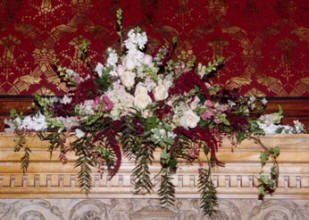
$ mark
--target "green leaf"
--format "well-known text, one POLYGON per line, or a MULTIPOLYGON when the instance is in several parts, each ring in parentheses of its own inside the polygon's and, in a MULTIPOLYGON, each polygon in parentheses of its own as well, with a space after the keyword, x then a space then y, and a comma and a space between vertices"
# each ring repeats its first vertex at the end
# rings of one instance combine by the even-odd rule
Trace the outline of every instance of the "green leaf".
POLYGON ((243 132, 237 132, 235 136, 236 136, 236 139, 238 143, 240 143, 245 139, 247 138, 247 134, 243 132))
POLYGON ((226 119, 226 115, 224 114, 220 114, 218 117, 220 121, 226 125, 230 125, 230 122, 226 119))
POLYGON ((265 195, 265 187, 263 186, 259 186, 258 188, 259 194, 265 195))
POLYGON ((170 158, 170 154, 168 153, 164 150, 164 152, 163 150, 160 156, 160 159, 167 160, 170 158))
POLYGON ((269 158, 269 152, 261 152, 260 156, 261 164, 264 165, 265 165, 266 161, 267 162, 269 158))
POLYGON ((153 116, 146 119, 146 130, 150 130, 157 127, 158 125, 159 120, 157 116, 153 116))
POLYGON ((279 156, 280 152, 280 148, 277 146, 271 149, 275 158, 279 156))
POLYGON ((16 118, 18 116, 16 111, 17 110, 13 108, 13 109, 10 110, 10 117, 12 118, 16 118))
POLYGON ((171 158, 169 161, 169 166, 171 169, 175 169, 177 167, 177 163, 178 163, 176 158, 171 158))

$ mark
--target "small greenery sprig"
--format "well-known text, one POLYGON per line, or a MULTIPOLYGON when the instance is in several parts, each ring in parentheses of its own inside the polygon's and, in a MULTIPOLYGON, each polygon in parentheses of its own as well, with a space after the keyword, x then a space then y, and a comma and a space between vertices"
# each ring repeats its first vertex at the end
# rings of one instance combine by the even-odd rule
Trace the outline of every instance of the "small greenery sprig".
POLYGON ((123 37, 122 34, 123 31, 122 20, 123 19, 122 14, 123 12, 121 8, 119 8, 116 13, 116 17, 117 31, 117 35, 119 36, 120 48, 120 54, 123 55, 124 51, 123 37))

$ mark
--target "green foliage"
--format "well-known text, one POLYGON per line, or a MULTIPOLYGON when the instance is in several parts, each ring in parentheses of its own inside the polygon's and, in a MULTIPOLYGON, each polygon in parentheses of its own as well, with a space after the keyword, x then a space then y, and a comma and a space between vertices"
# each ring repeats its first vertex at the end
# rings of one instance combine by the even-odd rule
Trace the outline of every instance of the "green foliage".
POLYGON ((209 169, 201 168, 199 170, 199 181, 198 185, 200 193, 201 201, 201 210, 202 208, 204 214, 207 215, 211 216, 216 212, 216 208, 218 205, 217 197, 216 192, 217 194, 216 189, 211 179, 211 167, 207 168, 209 169))
POLYGON ((265 175, 263 171, 263 169, 260 173, 260 175, 258 179, 260 181, 260 185, 258 187, 259 192, 259 196, 262 200, 267 193, 273 193, 276 189, 278 181, 279 173, 279 168, 278 164, 277 159, 280 153, 280 148, 278 147, 274 147, 269 149, 265 149, 265 151, 260 153, 260 159, 262 167, 263 168, 269 160, 270 159, 271 159, 272 165, 269 175, 265 175))
POLYGON ((84 40, 81 44, 79 50, 80 48, 79 52, 79 56, 81 60, 85 61, 88 56, 87 54, 88 50, 88 43, 85 41, 84 40))
POLYGON ((39 138, 43 141, 49 141, 48 151, 50 152, 50 159, 52 156, 53 151, 59 148, 60 146, 61 150, 64 146, 64 144, 61 138, 61 134, 62 136, 63 134, 57 132, 53 132, 49 133, 38 132, 37 134, 39 138))
POLYGON ((112 67, 108 67, 104 69, 102 73, 101 77, 97 77, 94 82, 97 87, 98 88, 100 89, 102 93, 107 91, 111 84, 112 84, 111 79, 112 76, 111 76, 110 72, 112 67))
POLYGON ((157 116, 150 116, 152 117, 148 117, 145 121, 144 124, 145 122, 145 127, 147 131, 149 131, 154 128, 158 127, 159 120, 157 116))
POLYGON ((160 201, 162 205, 167 206, 172 206, 174 205, 175 197, 175 187, 173 183, 172 182, 172 178, 170 172, 170 168, 168 167, 166 168, 162 168, 161 171, 161 181, 160 188, 158 193, 160 197, 160 201))
POLYGON ((17 142, 14 148, 14 152, 19 152, 23 147, 24 151, 24 155, 21 158, 21 167, 24 173, 27 169, 29 165, 30 160, 30 156, 31 150, 28 146, 24 145, 26 144, 26 138, 24 133, 22 132, 24 131, 17 131, 17 142))
POLYGON ((84 153, 80 153, 75 163, 75 167, 77 167, 80 169, 78 173, 78 177, 79 185, 82 191, 89 193, 91 188, 91 181, 92 183, 90 164, 91 166, 91 161, 89 157, 84 153))
MULTIPOLYGON (((143 134, 137 134, 135 127, 132 126, 130 121, 127 121, 126 125, 120 137, 120 139, 123 149, 124 153, 130 158, 135 157, 135 167, 132 173, 135 191, 135 193, 143 193, 145 192, 150 193, 153 187, 153 184, 151 180, 150 175, 149 165, 153 160, 153 153, 155 149, 155 145, 149 143, 144 139, 143 134)), ((155 119, 156 118, 150 119, 150 117, 148 123, 150 124, 154 123, 155 119)))
POLYGON ((145 191, 148 193, 150 193, 153 187, 153 184, 150 177, 149 163, 150 165, 153 159, 153 152, 155 148, 154 146, 150 145, 140 145, 139 150, 135 152, 135 163, 136 165, 132 173, 135 191, 135 193, 140 193, 145 191))
POLYGON ((123 32, 122 19, 123 19, 122 14, 123 12, 121 8, 119 8, 116 12, 116 16, 117 32, 118 37, 119 35, 120 49, 120 54, 123 55, 124 49, 123 39, 122 32, 123 32))
POLYGON ((31 149, 27 146, 25 146, 24 149, 24 154, 21 159, 21 167, 24 173, 26 172, 29 165, 30 157, 31 149))

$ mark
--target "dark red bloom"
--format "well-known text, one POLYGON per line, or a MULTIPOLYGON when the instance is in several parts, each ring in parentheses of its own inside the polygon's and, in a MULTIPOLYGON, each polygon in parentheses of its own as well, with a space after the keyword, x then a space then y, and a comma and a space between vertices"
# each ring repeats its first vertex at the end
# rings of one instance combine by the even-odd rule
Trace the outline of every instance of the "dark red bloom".
POLYGON ((199 140, 204 141, 210 150, 211 154, 217 165, 222 166, 224 166, 224 163, 218 160, 216 156, 216 153, 218 150, 219 143, 210 129, 201 127, 202 126, 198 126, 193 129, 187 130, 181 127, 176 128, 174 131, 175 134, 181 134, 186 136, 192 140, 199 140))
POLYGON ((173 115, 172 107, 168 105, 163 105, 165 104, 161 101, 160 103, 159 101, 159 106, 160 106, 156 111, 155 113, 160 120, 161 120, 165 117, 172 117, 173 115))
POLYGON ((69 115, 71 114, 69 113, 72 113, 74 109, 73 108, 72 104, 65 104, 57 102, 55 102, 53 107, 51 111, 55 111, 54 112, 53 116, 55 117, 59 117, 60 116, 65 117, 69 115))
POLYGON ((169 90, 169 94, 172 95, 176 94, 181 95, 185 93, 186 92, 188 92, 196 86, 198 86, 202 90, 204 94, 207 99, 211 99, 209 93, 208 89, 205 84, 195 72, 191 71, 189 72, 183 73, 181 76, 174 81, 174 87, 173 87, 169 90))
POLYGON ((135 129, 137 135, 142 134, 144 131, 144 129, 141 124, 136 118, 134 121, 133 119, 133 125, 135 129))
POLYGON ((117 134, 121 128, 122 124, 122 122, 118 120, 119 121, 113 121, 113 123, 105 130, 100 132, 96 135, 92 141, 92 143, 95 143, 96 142, 104 136, 106 137, 111 147, 115 154, 116 158, 116 162, 113 168, 110 173, 111 178, 112 177, 116 174, 120 167, 122 158, 121 149, 118 142, 116 138, 117 134))
POLYGON ((74 102, 77 103, 75 104, 81 103, 88 99, 93 99, 98 93, 98 88, 95 86, 94 81, 92 78, 90 78, 80 83, 77 88, 75 92, 74 102))
POLYGON ((248 121, 246 117, 244 116, 242 116, 236 115, 230 112, 225 113, 227 114, 227 118, 228 118, 231 125, 234 129, 236 131, 245 131, 247 129, 248 125, 248 121))

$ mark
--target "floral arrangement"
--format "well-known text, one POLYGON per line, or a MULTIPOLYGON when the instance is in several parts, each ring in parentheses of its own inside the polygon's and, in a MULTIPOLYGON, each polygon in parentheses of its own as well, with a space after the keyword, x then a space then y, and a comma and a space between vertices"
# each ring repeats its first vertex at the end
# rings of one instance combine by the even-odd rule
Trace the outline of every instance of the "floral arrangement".
POLYGON ((132 173, 136 193, 152 192, 153 187, 149 167, 153 159, 153 153, 159 148, 161 152, 160 159, 161 165, 159 195, 163 205, 172 205, 175 198, 175 188, 172 182, 172 175, 177 169, 177 165, 180 161, 199 162, 199 189, 201 193, 201 206, 205 214, 211 215, 215 210, 217 204, 216 189, 211 179, 211 171, 213 166, 224 166, 223 162, 217 159, 216 154, 224 136, 229 137, 234 145, 247 138, 252 138, 262 146, 261 161, 263 166, 269 159, 274 163, 269 175, 261 173, 259 190, 262 195, 275 191, 279 171, 276 159, 279 154, 279 147, 268 148, 254 135, 263 135, 265 130, 273 132, 278 130, 295 133, 305 130, 298 121, 294 127, 282 127, 273 124, 280 121, 281 113, 261 116, 267 102, 265 98, 242 97, 235 91, 228 91, 218 85, 211 85, 209 79, 222 67, 224 59, 220 56, 205 65, 196 62, 192 53, 185 52, 175 55, 176 40, 170 48, 167 44, 159 48, 153 56, 146 53, 147 35, 138 27, 127 32, 127 39, 123 41, 122 12, 117 10, 117 30, 120 40, 120 47, 117 51, 111 48, 107 48, 107 58, 105 64, 99 63, 93 65, 87 54, 87 44, 82 44, 80 58, 90 70, 84 73, 78 73, 71 69, 55 64, 60 76, 68 85, 70 92, 62 97, 36 97, 33 114, 27 116, 19 115, 12 109, 11 120, 6 121, 8 131, 15 131, 20 137, 15 150, 24 149, 25 154, 22 158, 22 168, 26 171, 29 161, 31 149, 25 145, 24 132, 34 131, 41 139, 50 141, 49 151, 60 150, 60 159, 65 162, 67 152, 73 151, 77 157, 75 166, 79 168, 78 178, 81 189, 88 193, 91 188, 91 167, 96 167, 100 173, 107 169, 111 178, 116 174, 121 164, 122 154, 135 160, 136 165, 132 173), (206 154, 208 161, 199 161, 200 154, 206 154), (75 140, 68 144, 67 138, 75 135, 75 140))

